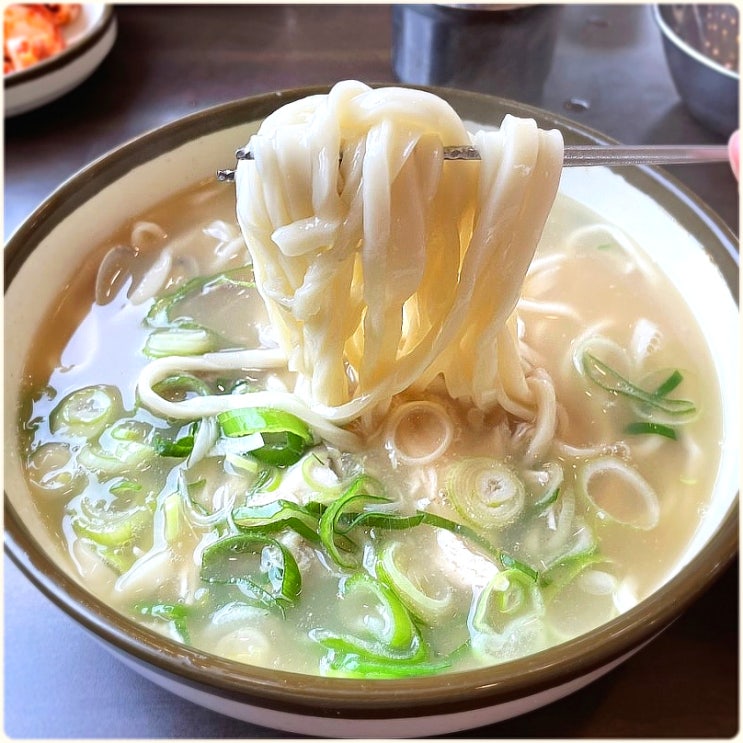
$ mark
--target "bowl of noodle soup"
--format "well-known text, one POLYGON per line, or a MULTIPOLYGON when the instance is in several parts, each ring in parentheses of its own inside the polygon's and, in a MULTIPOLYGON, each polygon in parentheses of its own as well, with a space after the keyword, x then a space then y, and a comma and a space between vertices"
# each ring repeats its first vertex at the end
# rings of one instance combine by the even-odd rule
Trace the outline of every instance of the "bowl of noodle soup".
POLYGON ((670 178, 655 169, 559 168, 562 144, 608 143, 605 137, 561 118, 511 101, 450 90, 379 90, 348 81, 337 87, 292 90, 221 105, 155 130, 105 156, 61 186, 11 238, 6 247, 5 529, 9 556, 43 593, 140 674, 198 704, 271 728, 322 736, 403 737, 447 733, 503 720, 556 700, 606 673, 654 637, 707 588, 736 553, 738 467, 737 242, 715 214, 670 178), (483 159, 478 163, 441 162, 440 144, 421 121, 449 140, 471 135, 483 159), (239 160, 233 185, 214 178, 249 141, 252 159, 239 160))

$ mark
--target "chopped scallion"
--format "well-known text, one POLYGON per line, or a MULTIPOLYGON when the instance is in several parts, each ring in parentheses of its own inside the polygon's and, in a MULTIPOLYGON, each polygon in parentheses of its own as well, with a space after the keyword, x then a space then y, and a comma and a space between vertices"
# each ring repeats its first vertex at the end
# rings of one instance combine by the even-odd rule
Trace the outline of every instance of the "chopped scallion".
POLYGON ((299 461, 306 451, 314 442, 314 437, 306 423, 292 414, 277 409, 257 408, 241 408, 220 413, 217 418, 223 433, 229 437, 242 437, 260 432, 264 446, 250 449, 250 454, 260 461, 280 467, 286 467, 299 461))
POLYGON ((109 385, 93 385, 76 390, 65 397, 50 414, 50 426, 53 433, 79 436, 90 439, 99 435, 111 421, 121 414, 122 410, 121 394, 116 387, 109 385))
POLYGON ((218 349, 219 341, 215 334, 207 329, 197 326, 184 324, 180 326, 164 329, 157 329, 148 335, 143 351, 150 358, 158 358, 170 356, 186 356, 201 355, 218 349))
POLYGON ((642 435, 653 434, 662 436, 673 440, 677 439, 676 430, 672 427, 664 424, 647 421, 635 421, 627 425, 624 430, 626 434, 635 435, 642 435))
POLYGON ((374 679, 397 679, 432 675, 445 670, 451 666, 451 662, 448 658, 432 661, 405 661, 385 660, 366 658, 354 653, 333 653, 325 664, 323 669, 326 675, 347 678, 374 679))
POLYGON ((289 550, 282 544, 263 534, 253 532, 225 537, 208 546, 202 554, 202 579, 209 583, 234 585, 260 605, 271 608, 282 607, 295 602, 301 590, 301 575, 295 559, 289 550), (243 560, 237 560, 236 556, 243 556, 243 560))
POLYGON ((679 370, 674 370, 656 389, 653 394, 656 396, 662 397, 667 395, 677 387, 683 380, 683 376, 679 370))
POLYGON ((190 395, 204 396, 213 394, 213 390, 209 384, 195 375, 186 373, 183 373, 169 376, 154 385, 153 390, 162 397, 171 401, 180 401, 185 399, 190 395))
POLYGON ((190 434, 179 438, 175 440, 168 440, 158 434, 154 436, 153 444, 157 453, 162 457, 183 458, 188 457, 193 450, 194 442, 194 435, 190 434))
MULTIPOLYGON (((649 392, 635 385, 620 375, 612 368, 591 354, 586 352, 582 358, 583 369, 588 377, 602 388, 610 392, 628 397, 634 401, 674 416, 687 416, 696 412, 696 407, 691 401, 680 399, 668 398, 666 393, 649 392)), ((673 374, 674 380, 672 390, 677 385, 676 378, 673 374)), ((668 380, 661 386, 661 390, 667 386, 668 380)))
POLYGON ((356 525, 353 521, 344 528, 342 522, 346 512, 353 503, 357 506, 372 503, 390 503, 389 499, 379 493, 381 487, 377 481, 366 475, 361 475, 354 480, 344 493, 331 504, 323 513, 319 521, 319 534, 321 542, 333 560, 342 567, 353 567, 356 563, 355 558, 340 554, 337 539, 337 534, 344 535, 356 525))
POLYGON ((295 503, 281 499, 271 503, 255 506, 244 506, 233 509, 232 514, 233 521, 239 528, 244 530, 253 529, 268 532, 278 531, 285 528, 290 528, 310 541, 319 543, 319 517, 311 513, 305 508, 295 503))
POLYGON ((187 644, 191 641, 187 623, 188 613, 188 608, 183 604, 175 604, 144 602, 140 602, 135 607, 135 611, 141 615, 148 616, 165 621, 170 623, 181 641, 187 644))
POLYGON ((367 636, 361 637, 354 634, 319 628, 312 630, 309 637, 332 651, 359 656, 363 659, 387 661, 422 661, 427 653, 427 649, 410 614, 392 589, 365 573, 358 572, 342 581, 340 588, 340 598, 344 600, 354 597, 362 597, 363 603, 379 614, 380 622, 366 622, 367 636))
MULTIPOLYGON (((255 283, 251 280, 242 280, 228 272, 205 277, 198 277, 191 279, 174 291, 155 300, 152 305, 146 318, 147 323, 152 327, 165 327, 178 322, 173 316, 173 312, 178 304, 188 298, 198 294, 205 293, 224 285, 232 285, 244 288, 255 288, 255 283)), ((244 272, 245 268, 240 268, 233 273, 244 272)))

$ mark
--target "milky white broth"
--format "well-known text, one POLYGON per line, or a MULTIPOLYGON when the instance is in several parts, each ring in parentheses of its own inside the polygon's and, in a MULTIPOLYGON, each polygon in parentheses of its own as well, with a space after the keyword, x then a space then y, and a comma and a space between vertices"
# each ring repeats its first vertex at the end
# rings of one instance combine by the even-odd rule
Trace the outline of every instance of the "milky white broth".
MULTIPOLYGON (((174 438, 188 434, 188 425, 160 420, 136 404, 135 385, 140 370, 151 360, 141 352, 154 329, 143 322, 153 300, 134 304, 127 298, 137 281, 125 280, 103 305, 94 301, 100 261, 116 246, 131 246, 134 224, 157 224, 168 237, 140 233, 137 256, 123 268, 139 278, 158 258, 163 245, 177 246, 169 276, 177 285, 197 271, 216 274, 241 267, 249 258, 238 240, 212 265, 205 257, 230 240, 201 232, 218 220, 235 237, 234 194, 228 185, 205 183, 169 199, 127 223, 87 258, 39 331, 25 369, 27 402, 22 413, 31 492, 53 539, 62 540, 83 584, 119 611, 164 634, 209 652, 259 665, 309 673, 345 673, 329 661, 334 651, 322 637, 360 638, 375 649, 384 633, 385 611, 374 592, 348 589, 348 576, 359 572, 383 578, 376 561, 392 541, 400 570, 433 601, 429 617, 407 610, 427 652, 409 663, 410 673, 444 672, 511 659, 568 639, 612 618, 663 584, 690 540, 715 480, 720 448, 721 414, 715 374, 703 336, 680 295, 632 243, 586 208, 560 195, 550 215, 518 308, 523 340, 552 379, 560 409, 560 441, 552 442, 546 461, 524 463, 518 422, 498 410, 484 416, 448 399, 435 384, 425 394, 406 392, 395 399, 388 422, 405 402, 426 401, 399 424, 396 440, 384 422, 369 436, 363 452, 333 453, 334 469, 322 469, 330 455, 322 443, 303 456, 317 459, 324 492, 313 495, 299 464, 281 470, 277 489, 255 488, 255 467, 242 469, 218 450, 194 465, 188 475, 190 504, 176 494, 183 458, 150 455, 132 469, 103 474, 86 471, 78 458, 90 441, 64 428, 50 431, 50 416, 67 394, 89 385, 112 385, 120 391, 120 407, 150 438, 154 428, 174 438), (423 525, 397 530, 363 527, 349 534, 357 545, 353 568, 336 565, 324 548, 287 529, 272 535, 294 554, 302 579, 300 596, 280 608, 262 603, 236 584, 205 582, 201 562, 205 547, 236 529, 225 522, 208 523, 210 513, 278 499, 332 503, 332 489, 362 470, 378 480, 398 514, 426 510, 476 529, 449 498, 446 473, 457 461, 488 456, 505 463, 525 484, 525 505, 509 524, 478 533, 539 575, 533 589, 529 577, 499 586, 494 574, 510 572, 479 546, 444 529, 423 525), (698 416, 676 427, 677 439, 623 432, 635 416, 626 398, 610 394, 578 372, 572 358, 576 343, 591 328, 639 359, 648 337, 653 351, 635 367, 658 381, 677 368, 684 380, 669 396, 694 401, 698 416), (624 460, 652 487, 659 505, 658 525, 646 530, 617 522, 583 497, 574 478, 585 462, 608 454, 624 460), (563 539, 566 544, 581 531, 595 549, 592 558, 573 554, 555 567, 549 554, 567 493, 572 493, 575 518, 563 539), (537 473, 545 474, 547 461, 563 469, 558 500, 540 509, 537 473), (486 588, 517 605, 485 620, 478 613, 486 588), (50 442, 67 445, 72 458, 60 469, 38 453, 50 442), (126 510, 139 514, 130 534, 116 546, 115 515, 126 510), (442 445, 444 452, 422 467, 407 461, 442 445), (81 518, 96 521, 104 537, 80 530, 81 518), (452 439, 446 443, 446 428, 433 411, 445 411, 452 439)), ((256 290, 242 287, 212 300, 202 297, 180 307, 220 334, 229 348, 270 342, 271 334, 256 290)), ((252 385, 281 385, 281 374, 253 371, 252 385)), ((634 494, 617 495, 615 482, 606 497, 628 501, 626 517, 632 519, 634 494)), ((224 391, 237 380, 206 378, 224 391)), ((227 572, 240 575, 240 555, 235 555, 227 572)))

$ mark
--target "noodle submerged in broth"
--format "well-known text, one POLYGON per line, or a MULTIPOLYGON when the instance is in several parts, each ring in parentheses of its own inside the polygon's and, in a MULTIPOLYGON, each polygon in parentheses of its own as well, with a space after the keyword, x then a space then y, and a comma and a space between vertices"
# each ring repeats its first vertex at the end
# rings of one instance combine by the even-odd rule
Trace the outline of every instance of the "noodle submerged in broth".
POLYGON ((22 420, 27 473, 34 496, 85 585, 125 614, 181 642, 242 662, 307 673, 372 678, 403 678, 502 662, 575 637, 628 609, 666 579, 688 540, 714 479, 720 424, 713 370, 700 332, 676 291, 620 229, 558 193, 563 139, 509 115, 498 131, 469 134, 451 106, 430 93, 344 82, 325 94, 290 103, 269 116, 249 144, 254 159, 237 167, 237 201, 222 185, 202 184, 159 205, 111 238, 94 269, 83 269, 55 315, 63 320, 37 345, 55 353, 28 359, 28 402, 22 420), (482 155, 481 162, 445 162, 441 147, 473 141, 482 155))

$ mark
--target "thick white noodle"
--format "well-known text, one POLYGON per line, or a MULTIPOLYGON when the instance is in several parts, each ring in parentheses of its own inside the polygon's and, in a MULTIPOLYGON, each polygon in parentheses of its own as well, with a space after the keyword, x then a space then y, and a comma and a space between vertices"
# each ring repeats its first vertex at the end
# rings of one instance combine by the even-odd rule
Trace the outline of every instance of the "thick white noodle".
POLYGON ((552 381, 544 370, 538 369, 528 380, 537 401, 537 416, 534 425, 534 431, 524 457, 525 464, 536 464, 543 461, 555 437, 557 425, 557 404, 554 387, 552 381))
POLYGON ((436 462, 446 451, 454 438, 454 426, 444 407, 440 403, 429 400, 404 403, 396 408, 388 418, 386 425, 385 447, 393 453, 396 460, 404 464, 423 466, 436 462), (405 422, 414 424, 417 417, 418 423, 429 436, 428 448, 414 453, 405 446, 405 436, 399 432, 405 422))
POLYGON ((284 410, 303 419, 325 440, 347 450, 356 450, 360 443, 356 435, 329 422, 312 410, 293 393, 266 390, 261 392, 227 395, 211 395, 199 396, 179 401, 167 401, 154 390, 156 384, 171 375, 187 371, 211 372, 238 369, 269 369, 285 365, 286 357, 280 349, 265 349, 215 353, 208 353, 201 356, 173 356, 157 359, 146 366, 139 375, 137 389, 140 400, 149 409, 165 416, 181 420, 190 420, 213 416, 226 411, 249 407, 271 407, 284 410))
POLYGON ((163 243, 167 238, 167 233, 160 225, 154 222, 139 220, 132 227, 130 237, 130 245, 139 250, 150 248, 163 243))
POLYGON ((534 121, 506 116, 499 131, 479 132, 472 138, 481 155, 481 162, 444 162, 441 147, 471 141, 460 118, 445 101, 427 92, 397 88, 372 89, 361 83, 346 80, 328 93, 290 103, 269 116, 249 144, 254 160, 239 162, 236 175, 238 218, 252 258, 257 281, 290 369, 298 374, 297 394, 323 419, 342 425, 389 401, 392 395, 441 373, 451 396, 485 407, 511 404, 512 412, 533 417, 535 404, 519 353, 515 324, 507 322, 519 299, 522 283, 557 191, 564 147, 559 132, 539 130, 534 121))

